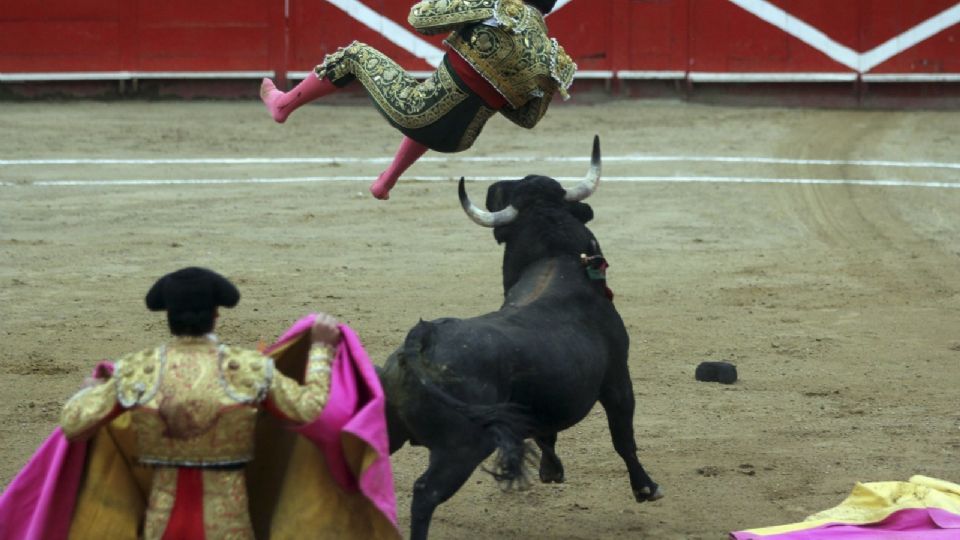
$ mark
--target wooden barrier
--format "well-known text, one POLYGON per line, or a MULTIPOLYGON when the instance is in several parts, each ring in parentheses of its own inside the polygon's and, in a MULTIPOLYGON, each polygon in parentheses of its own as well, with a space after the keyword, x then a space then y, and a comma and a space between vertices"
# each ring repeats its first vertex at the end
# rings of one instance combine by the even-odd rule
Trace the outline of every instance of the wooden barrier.
MULTIPOLYGON (((960 82, 960 3, 955 0, 685 0, 560 0, 557 10, 547 18, 550 29, 580 66, 579 78, 617 80, 683 80, 686 84, 756 82, 960 82)), ((5 0, 0 15, 0 82, 59 80, 220 79, 302 76, 331 51, 355 39, 375 45, 413 72, 429 72, 443 54, 442 36, 420 36, 405 21, 412 1, 380 0, 178 0, 47 0, 32 2, 5 0)))

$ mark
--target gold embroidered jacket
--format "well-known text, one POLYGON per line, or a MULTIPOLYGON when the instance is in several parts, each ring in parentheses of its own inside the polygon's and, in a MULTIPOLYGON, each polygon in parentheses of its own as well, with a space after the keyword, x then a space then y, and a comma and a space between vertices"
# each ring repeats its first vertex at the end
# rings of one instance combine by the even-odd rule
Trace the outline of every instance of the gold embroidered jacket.
MULTIPOLYGON (((344 490, 333 476, 315 434, 304 437, 282 427, 285 422, 316 421, 329 398, 331 349, 311 343, 309 330, 273 351, 276 364, 253 351, 219 345, 207 339, 176 339, 161 348, 145 350, 119 359, 110 380, 80 392, 65 407, 61 424, 70 438, 91 435, 84 460, 84 473, 76 497, 69 537, 73 540, 128 539, 159 540, 172 530, 181 537, 250 540, 269 538, 334 537, 349 540, 393 540, 402 538, 391 519, 361 490, 344 490), (246 466, 229 464, 252 450, 243 425, 250 410, 260 406, 272 414, 258 414, 256 422, 256 460, 246 466), (179 448, 164 442, 147 454, 140 450, 152 447, 160 437, 172 438, 197 438, 212 451, 193 458, 189 441, 179 448), (148 455, 175 466, 139 466, 138 457, 148 455), (143 433, 159 426, 161 420, 165 433, 143 433), (226 424, 240 425, 239 431, 229 431, 226 424), (142 413, 153 416, 144 427, 142 413), (200 467, 186 466, 195 460, 202 460, 200 467)), ((352 471, 361 471, 379 451, 360 440, 342 449, 352 471)), ((355 363, 348 346, 344 362, 355 363)))
POLYGON ((565 100, 577 66, 556 40, 548 37, 546 24, 540 11, 520 0, 424 0, 413 6, 407 21, 421 33, 430 34, 452 31, 445 42, 455 53, 461 56, 502 94, 513 109, 528 108, 523 113, 511 115, 506 109, 503 113, 516 123, 529 127, 541 117, 554 92, 559 92, 565 100))
POLYGON ((60 425, 68 438, 78 438, 96 428, 116 413, 130 409, 141 463, 165 466, 220 466, 246 463, 252 458, 256 410, 262 405, 288 421, 306 423, 317 417, 326 403, 330 381, 330 353, 323 347, 315 347, 308 366, 303 385, 275 370, 273 360, 255 351, 220 345, 206 338, 179 338, 166 345, 125 356, 116 362, 113 376, 104 383, 81 390, 65 404, 60 425))

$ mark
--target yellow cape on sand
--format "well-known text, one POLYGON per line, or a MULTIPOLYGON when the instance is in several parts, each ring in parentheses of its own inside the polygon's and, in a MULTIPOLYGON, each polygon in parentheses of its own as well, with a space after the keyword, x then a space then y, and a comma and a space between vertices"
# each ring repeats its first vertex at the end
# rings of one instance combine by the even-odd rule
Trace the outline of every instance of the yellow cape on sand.
POLYGON ((864 483, 857 483, 848 497, 837 506, 810 516, 802 522, 777 526, 753 529, 744 532, 754 535, 767 536, 812 529, 833 523, 860 525, 880 522, 899 511, 914 509, 938 509, 960 516, 960 484, 921 475, 914 475, 907 482, 899 481, 888 481, 864 483))
MULTIPOLYGON (((256 431, 256 458, 247 466, 247 480, 251 517, 257 538, 288 539, 392 540, 402 538, 397 528, 358 490, 349 493, 340 488, 329 472, 323 453, 307 439, 283 427, 271 416, 261 410, 256 431)), ((69 537, 76 540, 136 539, 145 512, 153 471, 136 463, 136 442, 129 415, 124 413, 100 429, 89 443, 86 466, 78 494, 69 537)), ((279 369, 286 374, 303 374, 309 345, 309 332, 270 353, 279 369)), ((359 464, 368 460, 369 449, 362 444, 346 445, 347 461, 359 464)))

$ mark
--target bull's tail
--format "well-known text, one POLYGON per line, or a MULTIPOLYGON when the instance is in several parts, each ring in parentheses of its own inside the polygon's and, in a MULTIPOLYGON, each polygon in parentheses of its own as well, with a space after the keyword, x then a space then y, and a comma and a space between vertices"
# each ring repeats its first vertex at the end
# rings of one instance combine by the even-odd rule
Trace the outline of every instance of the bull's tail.
POLYGON ((476 405, 467 403, 455 397, 436 384, 424 360, 435 336, 436 325, 421 320, 407 335, 402 352, 398 359, 402 369, 415 376, 428 395, 445 406, 456 411, 488 432, 496 445, 497 453, 493 470, 483 469, 508 489, 517 483, 524 487, 528 482, 525 463, 535 461, 536 450, 524 440, 531 430, 531 421, 523 406, 507 402, 488 405, 476 405))

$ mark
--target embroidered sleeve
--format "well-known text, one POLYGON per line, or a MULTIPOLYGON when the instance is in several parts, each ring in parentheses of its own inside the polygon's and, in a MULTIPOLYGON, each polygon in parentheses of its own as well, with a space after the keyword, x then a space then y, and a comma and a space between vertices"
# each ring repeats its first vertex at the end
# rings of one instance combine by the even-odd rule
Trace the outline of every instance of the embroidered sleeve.
POLYGON ((295 380, 277 372, 274 377, 267 398, 269 408, 277 412, 286 419, 298 423, 307 423, 318 417, 326 404, 330 388, 333 351, 325 346, 315 344, 311 349, 303 385, 298 384, 295 380))
POLYGON ((71 397, 64 406, 61 416, 60 425, 67 438, 72 440, 80 438, 111 418, 113 412, 118 408, 116 385, 115 379, 111 378, 105 382, 84 388, 71 397))
POLYGON ((558 86, 558 90, 564 100, 570 99, 568 92, 571 85, 578 66, 565 51, 556 39, 551 39, 552 45, 552 50, 550 66, 551 75, 553 79, 558 86))
POLYGON ((495 7, 499 0, 423 0, 412 7, 407 20, 418 32, 428 35, 451 31, 468 24, 479 22, 492 18, 495 12, 495 7))
POLYGON ((501 113, 512 122, 523 128, 531 129, 543 118, 552 100, 552 93, 544 93, 542 96, 533 98, 520 108, 514 109, 508 106, 500 109, 501 113))
POLYGON ((469 24, 493 20, 498 25, 509 31, 518 31, 525 27, 534 19, 535 8, 525 5, 523 0, 423 0, 412 7, 407 21, 418 31, 428 35, 451 31, 469 24))

